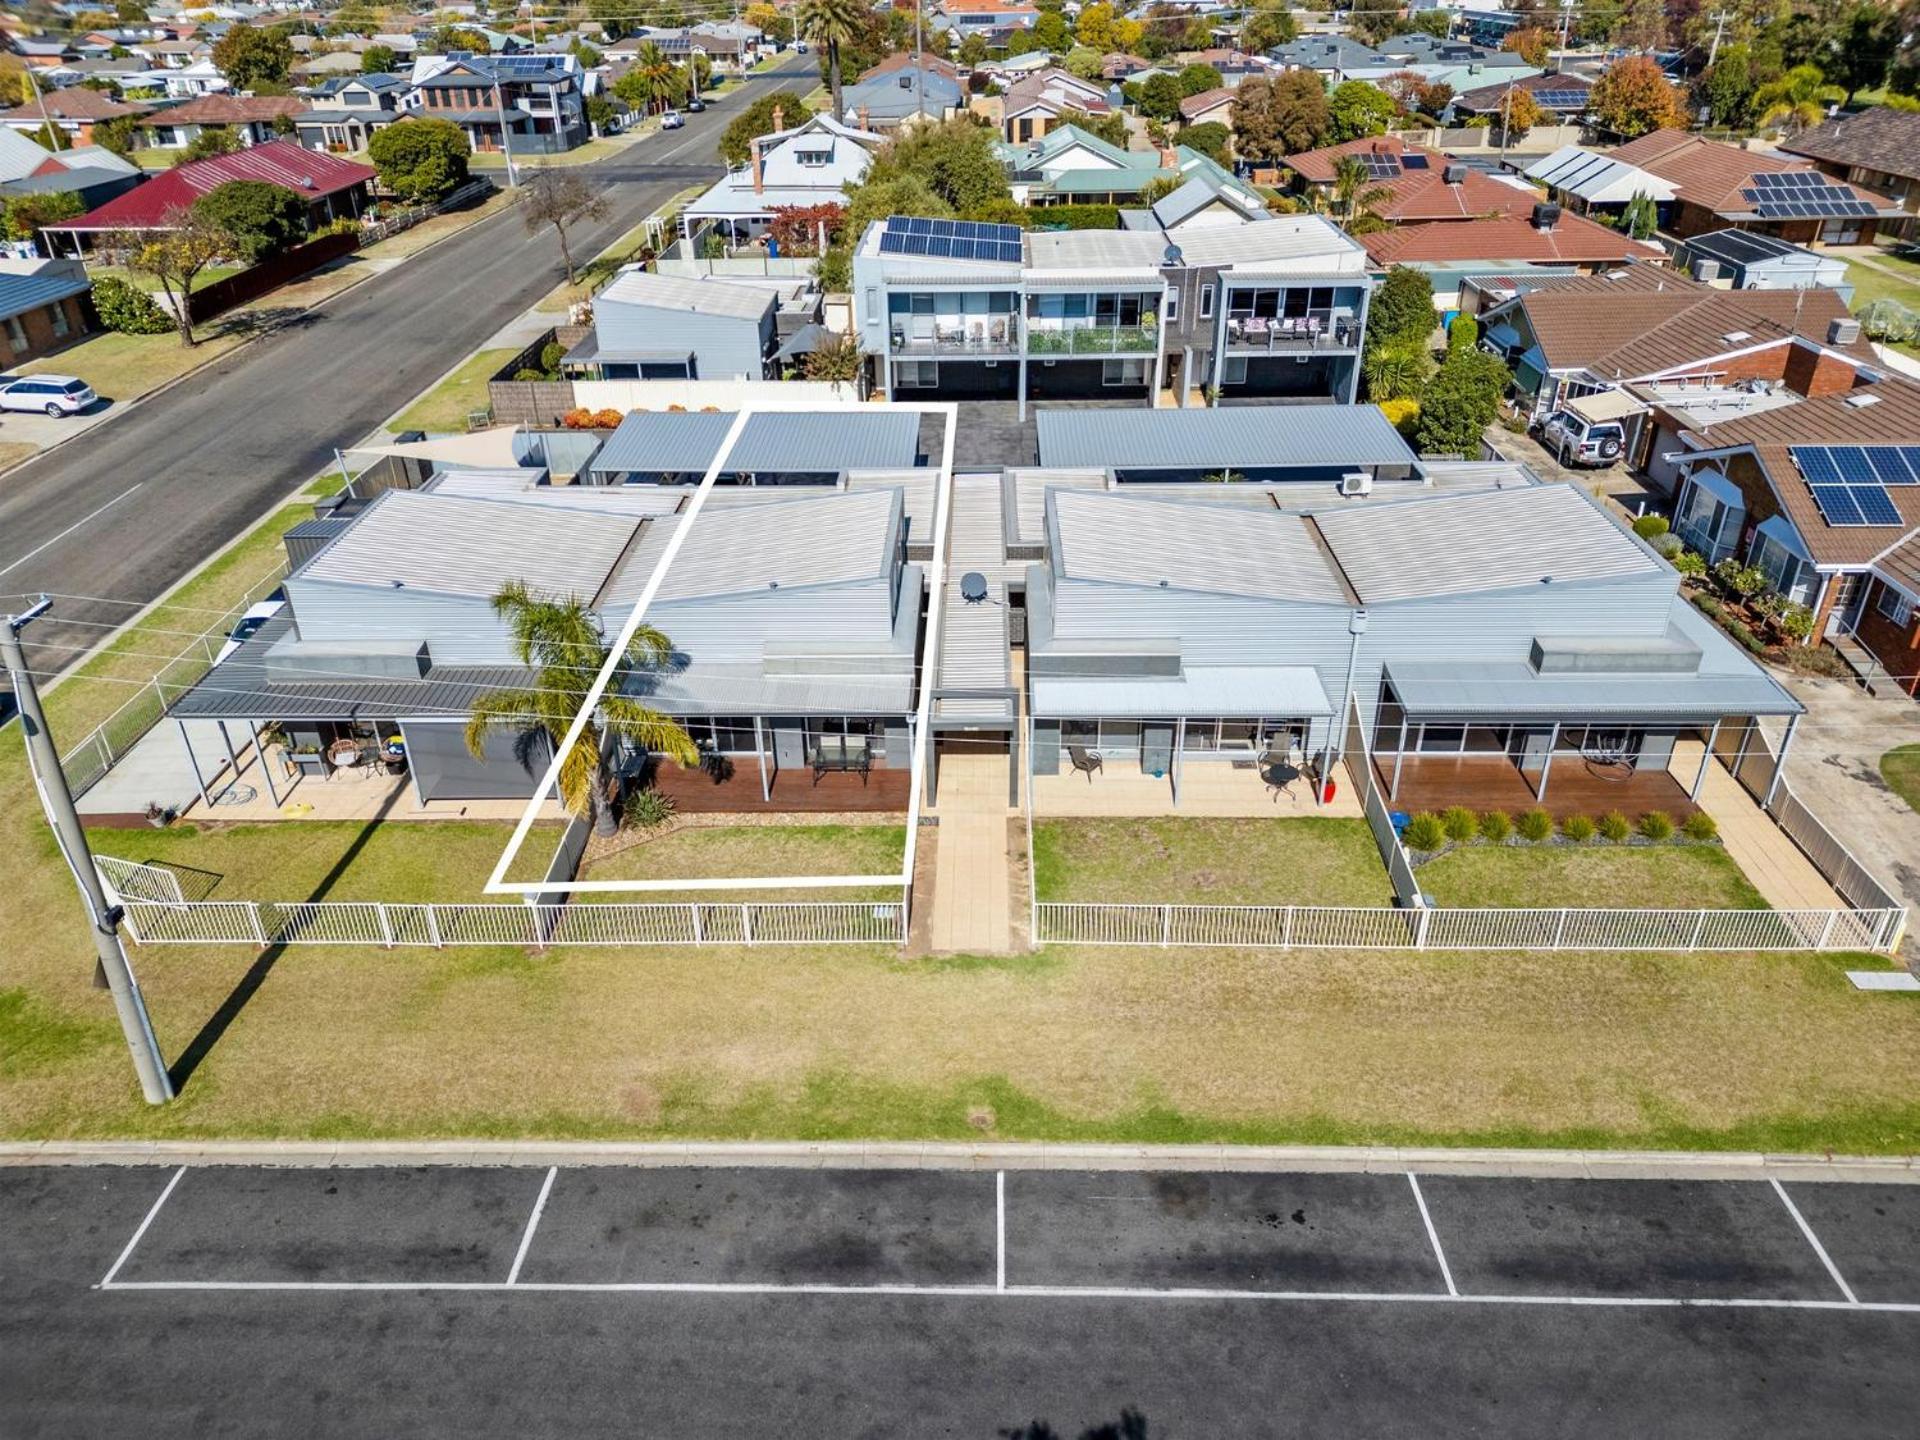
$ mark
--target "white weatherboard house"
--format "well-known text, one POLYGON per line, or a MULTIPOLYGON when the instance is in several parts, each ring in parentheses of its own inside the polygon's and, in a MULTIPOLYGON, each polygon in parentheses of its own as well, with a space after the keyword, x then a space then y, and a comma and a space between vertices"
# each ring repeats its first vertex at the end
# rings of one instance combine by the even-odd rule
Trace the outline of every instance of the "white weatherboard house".
POLYGON ((862 182, 883 136, 849 126, 823 114, 815 116, 800 126, 764 136, 754 142, 749 164, 734 170, 683 210, 681 224, 683 236, 709 224, 726 232, 737 243, 765 233, 777 209, 845 203, 844 187, 862 182))
POLYGON ((767 378, 768 360, 776 346, 774 291, 707 277, 692 279, 657 275, 637 268, 625 270, 594 297, 594 329, 565 356, 563 367, 577 378, 600 380, 759 380, 767 378))

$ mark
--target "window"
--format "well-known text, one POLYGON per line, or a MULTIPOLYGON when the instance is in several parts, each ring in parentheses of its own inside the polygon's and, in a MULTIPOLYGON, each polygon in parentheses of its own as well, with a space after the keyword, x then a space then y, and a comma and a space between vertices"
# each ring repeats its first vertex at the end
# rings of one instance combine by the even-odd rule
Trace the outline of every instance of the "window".
POLYGON ((67 312, 64 303, 56 302, 46 307, 47 315, 55 338, 63 338, 69 334, 70 328, 67 312))
POLYGON ((1143 359, 1111 359, 1103 362, 1102 386, 1111 387, 1139 386, 1147 384, 1147 362, 1143 359))
POLYGON ((1211 318, 1214 308, 1215 286, 1208 283, 1200 288, 1199 315, 1202 319, 1211 318))
POLYGON ((17 352, 26 350, 30 342, 18 316, 8 316, 6 322, 7 330, 11 348, 17 352))
POLYGON ((1808 566, 1771 536, 1762 534, 1752 553, 1752 563, 1764 573, 1772 590, 1796 603, 1807 603, 1812 595, 1813 577, 1808 566))
POLYGON ((832 155, 831 150, 796 150, 795 155, 796 163, 805 168, 823 168, 831 163, 832 155))
POLYGON ((1208 752, 1216 749, 1216 739, 1219 723, 1216 719, 1189 717, 1185 722, 1182 750, 1194 752, 1208 752))
POLYGON ((906 361, 896 365, 896 385, 906 388, 932 388, 938 384, 938 367, 935 361, 906 361))
POLYGON ((1167 293, 1165 297, 1164 318, 1169 323, 1177 321, 1179 314, 1179 293, 1176 289, 1167 293))
POLYGON ((1879 613, 1902 628, 1911 622, 1913 609, 1912 602, 1901 592, 1883 582, 1880 586, 1876 604, 1879 613))
POLYGON ((1229 356, 1224 358, 1222 380, 1222 384, 1244 384, 1248 378, 1249 361, 1247 356, 1229 356))

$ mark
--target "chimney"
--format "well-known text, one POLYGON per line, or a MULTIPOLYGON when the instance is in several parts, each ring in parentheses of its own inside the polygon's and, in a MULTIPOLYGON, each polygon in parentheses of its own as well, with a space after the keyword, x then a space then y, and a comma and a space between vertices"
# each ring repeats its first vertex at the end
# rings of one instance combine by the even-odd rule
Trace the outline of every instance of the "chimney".
POLYGON ((782 105, 776 103, 773 107, 771 113, 772 133, 778 133, 784 129, 784 109, 782 105))
POLYGON ((1171 145, 1161 146, 1158 152, 1160 164, 1163 169, 1175 170, 1179 169, 1179 161, 1177 152, 1171 145))
POLYGON ((1535 204, 1532 213, 1532 222, 1535 228, 1543 232, 1552 231, 1561 216, 1561 206, 1555 203, 1543 203, 1535 204))
POLYGON ((857 109, 857 118, 858 128, 865 133, 870 129, 869 121, 870 107, 863 104, 857 109))
POLYGON ((762 145, 757 137, 750 145, 751 168, 753 188, 756 195, 763 193, 764 181, 762 145))
POLYGON ((1459 185, 1464 184, 1470 167, 1463 164, 1449 164, 1444 169, 1443 174, 1445 183, 1449 185, 1459 185))

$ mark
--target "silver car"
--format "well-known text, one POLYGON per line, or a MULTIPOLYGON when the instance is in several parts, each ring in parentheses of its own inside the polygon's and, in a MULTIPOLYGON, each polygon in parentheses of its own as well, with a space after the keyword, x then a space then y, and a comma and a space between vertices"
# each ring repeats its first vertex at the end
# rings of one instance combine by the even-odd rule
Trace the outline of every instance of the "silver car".
POLYGON ((1609 467, 1622 457, 1626 440, 1624 428, 1616 421, 1590 421, 1570 411, 1563 410, 1552 413, 1541 427, 1541 442, 1565 466, 1609 467))
POLYGON ((23 411, 38 411, 55 418, 77 414, 95 403, 97 396, 91 386, 76 377, 52 375, 37 375, 0 382, 0 410, 23 411))

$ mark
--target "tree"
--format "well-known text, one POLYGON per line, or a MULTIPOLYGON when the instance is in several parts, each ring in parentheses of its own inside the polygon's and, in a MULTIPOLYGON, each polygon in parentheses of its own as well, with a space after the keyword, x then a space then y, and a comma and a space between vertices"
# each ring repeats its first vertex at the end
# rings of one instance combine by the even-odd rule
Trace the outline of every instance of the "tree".
POLYGON ((604 63, 604 56, 601 51, 581 38, 576 36, 569 45, 569 53, 573 55, 582 69, 596 69, 604 63))
MULTIPOLYGON (((615 40, 622 38, 643 23, 635 18, 638 12, 632 0, 587 0, 586 10, 588 17, 600 23, 607 38, 615 40)), ((666 24, 666 20, 651 16, 645 23, 666 24)))
POLYGON ((1684 129, 1689 121, 1679 95, 1656 62, 1649 57, 1627 56, 1609 65, 1592 87, 1589 98, 1591 112, 1600 127, 1629 140, 1662 128, 1684 129))
POLYGON ((1223 79, 1219 71, 1213 66, 1201 63, 1184 66, 1176 77, 1183 99, 1222 87, 1223 79))
POLYGON ((37 240, 41 228, 82 215, 88 208, 74 192, 42 192, 19 195, 7 199, 0 213, 0 228, 10 240, 22 241, 37 240))
POLYGON ((541 169, 522 188, 521 205, 523 222, 529 234, 536 233, 544 226, 551 226, 558 237, 568 284, 576 283, 576 271, 571 253, 568 231, 570 225, 583 220, 603 221, 611 211, 604 193, 573 170, 541 169))
POLYGON ((617 112, 611 101, 601 94, 586 96, 583 102, 583 113, 595 134, 604 135, 611 131, 617 120, 617 112))
POLYGON ((1095 0, 1081 9, 1074 28, 1074 37, 1078 44, 1088 47, 1099 53, 1127 49, 1115 37, 1116 13, 1114 6, 1102 0, 1095 0))
POLYGON ((124 116, 94 123, 92 131, 93 142, 105 149, 124 158, 132 153, 137 132, 134 124, 135 116, 124 116))
POLYGON ((1384 134, 1399 111, 1391 97, 1368 81, 1353 80, 1337 85, 1328 101, 1330 140, 1335 143, 1384 134))
POLYGON ((1156 73, 1134 87, 1137 107, 1141 115, 1164 121, 1178 117, 1180 101, 1185 97, 1177 77, 1163 73, 1156 73))
POLYGON ((486 34, 472 27, 452 25, 442 25, 432 31, 428 41, 428 49, 433 52, 444 54, 456 52, 465 52, 478 55, 489 55, 492 50, 491 42, 486 34))
POLYGON ((236 24, 213 46, 211 59, 236 90, 256 90, 263 86, 284 86, 295 60, 295 52, 283 31, 236 24))
POLYGON ((1531 128, 1542 123, 1547 115, 1529 90, 1515 86, 1503 94, 1497 113, 1499 128, 1508 141, 1522 139, 1531 128))
POLYGON ((1206 156, 1224 166, 1230 164, 1232 133, 1227 125, 1219 122, 1206 122, 1188 126, 1180 132, 1179 139, 1181 144, 1206 156))
POLYGON ((1042 12, 1031 31, 1038 48, 1054 53, 1064 53, 1072 48, 1075 41, 1074 31, 1058 11, 1042 12))
POLYGON ((1510 31, 1503 39, 1501 49, 1518 54, 1529 66, 1545 69, 1548 60, 1553 38, 1550 32, 1540 26, 1527 26, 1510 31))
POLYGON ((649 40, 640 46, 630 67, 612 86, 613 95, 639 113, 651 113, 655 107, 668 108, 685 92, 686 76, 655 41, 649 40))
POLYGON ((862 187, 910 178, 917 180, 953 212, 970 211, 995 199, 1012 198, 1006 170, 995 149, 995 132, 970 115, 960 115, 938 123, 900 130, 873 157, 862 187))
POLYGON ((1629 0, 1612 31, 1613 42, 1618 46, 1648 55, 1665 48, 1669 36, 1669 19, 1666 0, 1629 0))
POLYGON ((1458 454, 1479 458, 1486 428, 1498 417, 1500 402, 1512 381, 1511 372, 1502 360, 1476 347, 1451 351, 1421 397, 1421 412, 1415 447, 1424 454, 1458 454))
POLYGON ((793 36, 793 25, 791 19, 771 4, 761 3, 749 6, 744 13, 745 22, 757 28, 773 43, 783 45, 791 43, 793 36))
POLYGON ((304 240, 308 230, 308 212, 303 198, 287 188, 264 181, 236 180, 219 185, 194 202, 192 209, 199 218, 231 238, 235 257, 253 265, 304 240))
MULTIPOLYGON (((509 581, 492 599, 493 611, 507 624, 516 658, 534 675, 531 685, 484 693, 474 700, 464 739, 471 755, 484 758, 490 738, 510 734, 515 758, 531 772, 550 748, 558 751, 612 653, 599 619, 580 598, 546 599, 518 581, 509 581)), ((557 780, 560 801, 577 817, 591 819, 596 833, 611 834, 616 827, 612 806, 617 740, 688 766, 699 764, 699 752, 680 724, 628 693, 641 687, 641 675, 667 665, 675 653, 668 637, 652 626, 639 626, 619 656, 609 683, 561 764, 557 780)))
POLYGON ((409 203, 430 203, 444 198, 466 182, 470 148, 464 132, 449 120, 422 117, 409 119, 378 129, 369 141, 369 156, 385 188, 409 203))
POLYGON ((1345 155, 1336 163, 1332 193, 1333 209, 1349 233, 1356 235, 1371 233, 1388 228, 1387 222, 1375 211, 1392 193, 1388 187, 1370 183, 1371 178, 1365 165, 1357 156, 1345 155))
POLYGON ((1749 48, 1744 45, 1732 45, 1722 49, 1714 64, 1702 73, 1695 85, 1696 103, 1707 112, 1709 123, 1717 127, 1742 130, 1751 123, 1755 88, 1749 48))
POLYGON ((379 32, 381 27, 379 14, 368 4, 357 3, 357 0, 350 0, 347 4, 333 14, 329 20, 327 28, 330 35, 352 35, 367 36, 379 32))
POLYGON ((1262 53, 1292 42, 1298 37, 1298 26, 1289 10, 1268 6, 1256 10, 1247 18, 1242 37, 1247 48, 1256 53, 1262 53))
POLYGON ((989 58, 989 50, 984 37, 976 32, 970 32, 961 40, 958 51, 958 58, 961 65, 968 67, 977 67, 989 58))
POLYGON ((1067 56, 1063 64, 1068 72, 1082 79, 1097 82, 1103 75, 1103 59, 1101 53, 1085 46, 1076 46, 1067 56))
POLYGON ((1431 281, 1420 271, 1404 264, 1390 267, 1374 294, 1368 310, 1366 339, 1369 346, 1411 340, 1426 344, 1436 324, 1431 281))
POLYGON ((1236 89, 1230 112, 1238 152, 1247 159, 1275 164, 1286 155, 1313 149, 1324 143, 1330 123, 1329 107, 1325 88, 1318 75, 1308 70, 1295 70, 1270 79, 1256 76, 1245 78, 1236 89))
POLYGON ((1104 116, 1096 117, 1084 110, 1069 107, 1060 114, 1061 123, 1069 124, 1110 144, 1123 149, 1127 148, 1128 135, 1125 116, 1117 111, 1111 111, 1104 116))
POLYGON ((752 143, 756 138, 776 132, 774 110, 780 110, 779 128, 791 128, 804 124, 814 113, 803 97, 791 90, 781 89, 759 97, 732 118, 719 140, 719 153, 729 166, 744 165, 750 161, 752 143))
POLYGON ((231 153, 241 148, 239 137, 230 127, 222 125, 207 125, 202 127, 181 151, 180 162, 188 162, 231 153))
POLYGON ((1417 399, 1428 384, 1435 367, 1426 340, 1400 339, 1369 346, 1363 355, 1362 372, 1368 398, 1372 403, 1380 404, 1396 400, 1417 399))
POLYGON ((842 68, 842 49, 858 37, 869 14, 864 0, 801 0, 794 12, 797 33, 823 48, 834 119, 844 121, 844 104, 842 68))
POLYGON ((934 192, 918 176, 901 176, 876 183, 872 179, 847 191, 848 203, 844 234, 849 237, 861 236, 873 221, 896 215, 930 218, 957 218, 954 208, 934 192))
POLYGON ((1779 79, 1757 89, 1752 100, 1762 127, 1778 125, 1791 131, 1819 124, 1826 116, 1828 106, 1840 103, 1845 99, 1845 93, 1840 87, 1826 84, 1822 72, 1813 65, 1798 65, 1789 70, 1779 79))
POLYGON ((1651 240, 1658 227, 1658 209, 1655 201, 1644 192, 1636 192, 1624 207, 1618 227, 1631 238, 1637 240, 1651 240))
POLYGON ((1892 8, 1882 3, 1858 3, 1845 13, 1839 23, 1825 64, 1826 76, 1844 92, 1843 103, 1850 105, 1857 91, 1878 88, 1885 83, 1900 47, 1901 26, 1892 8))
POLYGON ((146 275, 160 282, 183 345, 190 348, 196 343, 189 301, 198 274, 234 249, 232 238, 205 217, 186 207, 174 207, 161 216, 161 229, 116 232, 106 237, 105 251, 121 255, 124 268, 137 275, 146 275))
POLYGON ((115 10, 117 20, 124 24, 144 23, 150 18, 146 7, 137 0, 118 0, 115 10))
POLYGON ((859 378, 864 361, 857 341, 852 335, 842 335, 835 338, 809 354, 802 367, 806 380, 846 384, 854 382, 859 378))
POLYGON ((384 45, 370 45, 362 52, 361 63, 361 73, 366 74, 391 73, 398 62, 397 53, 391 48, 384 45))

